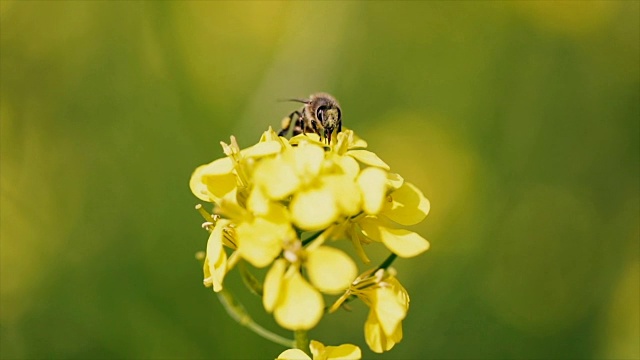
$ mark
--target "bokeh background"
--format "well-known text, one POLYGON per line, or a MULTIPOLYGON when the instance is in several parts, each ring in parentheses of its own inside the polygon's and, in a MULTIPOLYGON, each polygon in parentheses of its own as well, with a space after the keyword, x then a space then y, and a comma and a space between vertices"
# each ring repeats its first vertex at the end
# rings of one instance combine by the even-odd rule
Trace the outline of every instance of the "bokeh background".
MULTIPOLYGON (((356 131, 396 171, 425 191, 432 204, 432 213, 416 230, 431 241, 431 250, 418 259, 399 259, 395 264, 412 300, 403 341, 391 352, 377 356, 365 346, 362 329, 367 309, 355 303, 353 312, 328 316, 310 336, 327 344, 356 343, 373 359, 494 359, 503 358, 640 359, 640 204, 639 187, 640 87, 640 5, 639 1, 505 2, 23 2, 2 0, 0 4, 1 226, 0 358, 7 359, 60 358, 182 359, 273 358, 283 350, 230 320, 212 291, 203 287, 201 269, 193 254, 204 249, 207 238, 187 183, 194 167, 223 155, 218 142, 235 134, 243 147, 254 143, 268 126, 274 126, 297 105, 276 100, 326 91, 340 99, 346 125, 356 131)), ((287 337, 261 309, 260 300, 231 285, 257 320, 287 337)))

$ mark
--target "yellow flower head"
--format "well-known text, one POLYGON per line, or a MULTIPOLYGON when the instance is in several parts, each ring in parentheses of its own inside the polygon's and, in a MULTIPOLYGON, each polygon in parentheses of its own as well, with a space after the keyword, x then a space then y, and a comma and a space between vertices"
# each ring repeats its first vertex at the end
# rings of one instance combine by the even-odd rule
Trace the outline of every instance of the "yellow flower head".
POLYGON ((355 295, 371 308, 365 326, 365 338, 367 343, 372 350, 379 353, 389 350, 402 339, 402 326, 401 322, 406 316, 409 306, 409 294, 395 277, 395 271, 382 269, 372 269, 359 276, 352 284, 347 292, 331 307, 330 311, 335 311, 348 297, 355 295))
POLYGON ((300 141, 297 146, 286 150, 275 157, 263 160, 257 167, 254 175, 255 187, 254 191, 264 194, 263 198, 272 201, 281 201, 288 202, 293 224, 303 230, 319 230, 327 227, 336 221, 341 217, 353 215, 359 210, 360 198, 357 186, 353 180, 354 176, 353 171, 355 163, 350 164, 334 161, 327 154, 322 146, 310 141, 300 141))
POLYGON ((230 236, 232 229, 228 227, 230 223, 228 220, 218 220, 214 226, 208 239, 205 259, 203 267, 204 277, 204 281, 205 286, 213 286, 214 292, 219 292, 223 288, 222 284, 227 271, 227 255, 223 247, 223 239, 230 236))
POLYGON ((293 330, 306 330, 315 326, 324 312, 324 302, 321 292, 329 294, 337 294, 345 291, 356 276, 357 269, 355 264, 351 258, 343 252, 331 247, 320 245, 320 241, 316 241, 303 250, 300 240, 289 243, 282 259, 277 259, 267 274, 264 285, 263 304, 267 312, 273 312, 276 320, 281 326, 293 330), (300 270, 304 267, 308 275, 309 282, 302 276, 300 270))
POLYGON ((402 226, 414 225, 424 220, 430 209, 430 204, 419 189, 410 183, 404 182, 401 178, 390 175, 386 180, 386 184, 393 189, 378 206, 379 211, 362 215, 351 219, 347 227, 343 231, 348 233, 355 245, 359 255, 367 263, 368 259, 361 247, 361 243, 367 244, 372 241, 381 242, 391 251, 401 257, 409 258, 420 254, 429 249, 429 242, 417 233, 402 228, 402 226), (397 190, 390 186, 398 186, 397 190))
MULTIPOLYGON (((254 292, 261 295, 265 310, 273 315, 279 326, 296 331, 309 330, 317 325, 325 312, 325 296, 343 294, 329 310, 334 311, 348 298, 357 297, 371 308, 364 328, 366 341, 374 352, 388 351, 402 339, 402 321, 408 312, 409 296, 388 267, 395 257, 413 257, 427 250, 430 244, 418 234, 403 228, 421 222, 430 211, 430 204, 420 190, 397 174, 390 172, 390 167, 373 152, 366 149, 367 144, 350 130, 341 131, 333 143, 325 145, 316 134, 299 135, 289 139, 279 136, 270 127, 255 145, 241 149, 233 136, 229 144, 221 143, 225 156, 195 169, 190 181, 190 188, 198 199, 214 204, 214 216, 199 208, 206 221, 204 227, 210 232, 203 264, 204 284, 225 296, 229 296, 223 285, 226 275, 240 259, 257 268, 269 267, 262 286, 255 276, 251 278, 254 292), (357 267, 351 256, 326 242, 344 240, 352 241, 361 260, 368 261, 363 245, 381 243, 392 252, 388 262, 357 277, 357 267)), ((310 347, 314 359, 360 359, 360 348, 349 344, 333 347, 312 341, 310 347)), ((299 350, 291 349, 280 354, 279 359, 310 358, 299 350)))
POLYGON ((283 147, 288 146, 277 135, 273 138, 274 131, 270 128, 263 135, 260 141, 255 145, 241 151, 234 136, 231 137, 230 144, 221 142, 226 157, 214 161, 196 168, 190 180, 190 187, 194 195, 203 201, 216 203, 222 198, 235 190, 244 196, 250 185, 250 175, 254 164, 257 159, 275 154, 281 151, 283 147))

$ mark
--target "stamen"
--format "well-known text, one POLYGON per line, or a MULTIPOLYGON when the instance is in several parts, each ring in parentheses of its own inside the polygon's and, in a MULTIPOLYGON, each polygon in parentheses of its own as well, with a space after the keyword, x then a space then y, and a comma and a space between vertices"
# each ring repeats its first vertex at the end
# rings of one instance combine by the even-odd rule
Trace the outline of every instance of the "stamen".
POLYGON ((374 275, 376 279, 376 282, 381 282, 384 276, 385 271, 386 270, 381 268, 376 271, 374 275))
POLYGON ((284 258, 291 263, 294 263, 298 261, 299 259, 295 252, 287 250, 283 253, 284 258))
POLYGON ((239 148, 239 146, 235 137, 235 136, 232 135, 230 138, 231 142, 231 145, 234 151, 234 152, 238 152, 239 148))
POLYGON ((225 155, 230 156, 233 154, 233 150, 232 149, 229 145, 222 141, 221 140, 220 144, 223 149, 223 153, 224 151, 225 155))
POLYGON ((226 226, 223 230, 223 244, 232 249, 232 250, 236 250, 237 248, 236 240, 234 235, 233 228, 227 227, 226 226))
POLYGON ((284 242, 284 246, 283 257, 288 261, 293 264, 301 261, 304 256, 304 250, 301 241, 297 239, 293 240, 288 240, 284 242))
POLYGON ((201 226, 202 228, 208 230, 212 230, 215 225, 215 223, 211 222, 203 222, 201 226))
POLYGON ((201 204, 196 204, 195 208, 201 215, 204 218, 206 222, 210 222, 214 224, 215 226, 215 222, 219 219, 219 215, 212 215, 205 210, 201 204))

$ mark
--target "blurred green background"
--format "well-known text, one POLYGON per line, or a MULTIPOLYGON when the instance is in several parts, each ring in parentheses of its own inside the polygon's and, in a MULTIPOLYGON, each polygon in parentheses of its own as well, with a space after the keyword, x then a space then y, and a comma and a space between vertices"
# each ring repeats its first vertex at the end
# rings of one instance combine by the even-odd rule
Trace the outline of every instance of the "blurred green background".
MULTIPOLYGON (((235 135, 243 147, 254 143, 268 126, 275 126, 296 105, 276 101, 327 90, 341 101, 346 126, 355 130, 397 172, 422 189, 432 202, 432 213, 416 230, 431 241, 431 250, 418 259, 399 259, 395 264, 412 300, 403 341, 390 353, 375 355, 365 346, 362 329, 367 308, 357 303, 352 313, 328 316, 310 336, 327 344, 354 343, 361 346, 367 359, 482 359, 505 358, 640 359, 640 227, 639 223, 640 8, 639 1, 539 2, 15 2, 0 2, 1 88, 1 257, 0 358, 7 359, 59 358, 188 359, 273 358, 284 349, 235 324, 226 314, 212 291, 203 287, 201 268, 194 256, 207 242, 187 184, 194 167, 222 156, 219 142, 235 135)), ((262 314, 260 301, 231 285, 258 321, 277 330, 271 316, 262 314)))

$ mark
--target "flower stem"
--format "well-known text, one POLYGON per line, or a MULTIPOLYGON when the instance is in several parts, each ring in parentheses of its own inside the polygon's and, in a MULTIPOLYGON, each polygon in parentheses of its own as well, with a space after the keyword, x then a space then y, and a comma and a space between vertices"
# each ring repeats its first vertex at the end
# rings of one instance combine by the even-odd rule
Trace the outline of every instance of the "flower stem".
POLYGON ((263 287, 261 283, 257 279, 247 268, 244 261, 239 261, 239 267, 242 279, 246 287, 253 293, 258 296, 263 297, 263 287))
POLYGON ((313 234, 301 242, 304 247, 306 245, 320 236, 324 231, 324 229, 313 234))
POLYGON ((295 348, 299 349, 303 351, 308 354, 309 354, 309 343, 308 334, 306 330, 295 330, 294 332, 295 344, 295 348))
POLYGON ((217 293, 219 299, 225 309, 230 316, 241 325, 246 327, 262 337, 273 342, 289 348, 295 347, 298 343, 297 332, 296 335, 296 342, 276 334, 264 328, 258 324, 251 318, 242 304, 237 301, 227 289, 223 289, 217 293))
POLYGON ((379 265, 376 271, 380 269, 387 269, 393 262, 397 257, 398 256, 394 253, 391 253, 383 263, 379 265))

